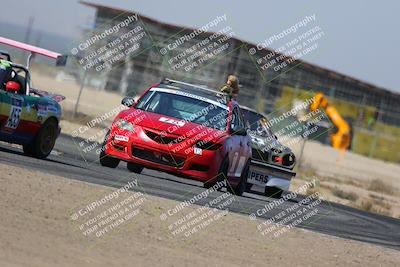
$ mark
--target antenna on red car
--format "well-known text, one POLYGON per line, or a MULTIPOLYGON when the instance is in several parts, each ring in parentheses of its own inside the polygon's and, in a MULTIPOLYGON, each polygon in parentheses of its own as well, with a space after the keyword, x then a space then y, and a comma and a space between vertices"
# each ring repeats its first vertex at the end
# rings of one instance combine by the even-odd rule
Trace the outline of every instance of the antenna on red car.
POLYGON ((30 53, 27 59, 26 68, 29 69, 30 61, 33 54, 37 54, 51 58, 56 59, 56 66, 65 66, 66 64, 67 59, 67 55, 64 55, 45 49, 31 45, 20 42, 6 38, 0 36, 0 44, 2 44, 10 46, 15 48, 24 50, 30 52, 30 53))

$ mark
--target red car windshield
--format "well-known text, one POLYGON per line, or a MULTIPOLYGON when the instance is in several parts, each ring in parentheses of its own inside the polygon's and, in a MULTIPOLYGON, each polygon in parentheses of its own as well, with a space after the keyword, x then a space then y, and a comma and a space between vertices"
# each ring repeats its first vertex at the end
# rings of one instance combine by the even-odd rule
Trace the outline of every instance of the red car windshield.
POLYGON ((139 101, 135 107, 136 109, 140 109, 145 111, 159 114, 202 125, 223 131, 226 129, 226 126, 228 114, 228 109, 222 108, 217 102, 215 104, 198 99, 174 93, 151 90, 146 93, 139 101))

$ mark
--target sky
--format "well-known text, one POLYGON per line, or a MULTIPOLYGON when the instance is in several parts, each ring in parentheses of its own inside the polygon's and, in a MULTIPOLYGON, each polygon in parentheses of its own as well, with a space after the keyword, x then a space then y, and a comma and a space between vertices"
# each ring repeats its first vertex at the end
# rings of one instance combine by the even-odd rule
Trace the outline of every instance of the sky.
MULTIPOLYGON (((102 4, 128 10, 152 17, 161 21, 186 27, 199 27, 218 16, 226 14, 227 22, 234 32, 236 37, 252 43, 258 43, 277 33, 281 32, 305 17, 315 14, 316 18, 315 24, 320 26, 324 33, 324 37, 320 41, 318 49, 301 58, 307 62, 339 72, 390 90, 400 92, 400 79, 399 70, 400 54, 398 50, 400 46, 400 17, 397 13, 400 9, 400 1, 379 1, 361 0, 345 1, 341 0, 333 1, 308 1, 304 0, 290 1, 285 0, 273 1, 266 0, 252 1, 204 0, 200 1, 186 0, 170 0, 166 1, 144 0, 88 0, 88 2, 102 4)), ((34 29, 78 39, 83 28, 89 27, 93 21, 95 14, 94 9, 79 4, 77 0, 21 0, 15 1, 2 0, 2 13, 0 17, 0 29, 3 22, 26 26, 30 17, 34 17, 34 29)), ((277 48, 272 43, 271 48, 277 48)))

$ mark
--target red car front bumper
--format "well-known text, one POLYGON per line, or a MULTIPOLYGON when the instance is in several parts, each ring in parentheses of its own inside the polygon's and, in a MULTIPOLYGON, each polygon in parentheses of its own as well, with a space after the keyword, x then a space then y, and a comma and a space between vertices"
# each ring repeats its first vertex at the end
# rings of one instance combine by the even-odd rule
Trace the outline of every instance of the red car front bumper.
POLYGON ((105 153, 111 156, 127 162, 130 162, 141 165, 147 168, 164 171, 176 175, 204 182, 209 181, 213 181, 216 177, 220 168, 221 163, 224 157, 223 147, 216 150, 201 150, 201 154, 194 152, 193 148, 178 143, 174 144, 166 144, 159 142, 153 140, 147 136, 143 128, 136 126, 134 133, 113 128, 108 138, 105 148, 105 153))

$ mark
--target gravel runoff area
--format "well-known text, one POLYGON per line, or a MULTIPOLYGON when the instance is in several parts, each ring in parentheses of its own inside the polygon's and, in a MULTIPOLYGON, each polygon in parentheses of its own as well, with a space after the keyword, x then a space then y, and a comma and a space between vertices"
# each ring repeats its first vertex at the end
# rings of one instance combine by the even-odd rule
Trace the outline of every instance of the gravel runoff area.
MULTIPOLYGON (((187 237, 174 235, 169 231, 167 222, 160 219, 162 213, 180 203, 144 194, 139 195, 133 191, 120 193, 118 200, 136 199, 137 212, 128 220, 98 237, 92 233, 85 236, 82 230, 88 229, 73 216, 80 208, 113 193, 116 189, 66 179, 62 177, 49 175, 39 172, 6 165, 0 163, 0 207, 1 211, 0 232, 0 266, 9 266, 173 266, 291 266, 396 266, 400 257, 400 251, 333 237, 298 229, 291 229, 277 238, 262 236, 257 229, 258 221, 251 221, 248 217, 231 213, 223 214, 220 218, 203 229, 187 237)), ((188 212, 199 210, 199 206, 184 207, 188 212)))

